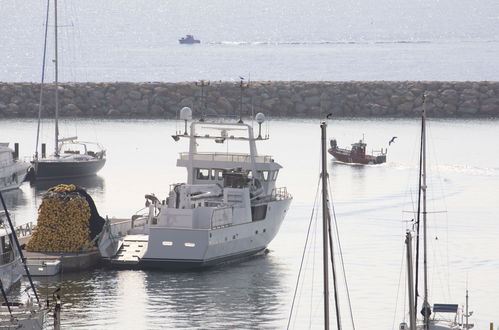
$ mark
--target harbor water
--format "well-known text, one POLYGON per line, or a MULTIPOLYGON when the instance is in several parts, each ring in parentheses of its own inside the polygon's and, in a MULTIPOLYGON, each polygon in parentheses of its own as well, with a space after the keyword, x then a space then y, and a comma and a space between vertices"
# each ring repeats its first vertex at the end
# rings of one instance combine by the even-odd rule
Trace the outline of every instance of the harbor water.
MULTIPOLYGON (((269 253, 238 263, 226 265, 198 272, 137 271, 100 268, 76 274, 64 273, 58 276, 34 280, 42 296, 60 286, 63 300, 62 324, 64 328, 105 329, 215 328, 281 329, 286 327, 307 230, 316 196, 320 167, 320 139, 319 120, 269 119, 267 128, 271 140, 259 143, 259 153, 272 155, 283 167, 278 176, 278 186, 286 186, 294 198, 280 231, 269 247, 269 253)), ((328 137, 337 139, 338 145, 346 147, 364 137, 370 150, 389 147, 387 164, 355 166, 339 163, 328 157, 330 180, 356 329, 396 329, 404 317, 405 285, 403 263, 405 230, 410 227, 416 198, 418 153, 420 123, 418 119, 332 119, 328 126, 328 137), (388 142, 394 135, 398 138, 388 147, 388 142)), ((430 295, 432 303, 464 303, 466 287, 470 292, 470 309, 475 311, 472 319, 477 329, 485 329, 490 321, 498 321, 499 235, 499 159, 493 142, 499 138, 499 120, 435 120, 429 119, 429 179, 430 295)), ((61 124, 61 136, 78 135, 81 139, 98 141, 108 149, 108 162, 97 176, 72 181, 88 190, 102 216, 129 218, 144 207, 144 194, 155 193, 161 200, 166 197, 170 184, 185 181, 185 169, 174 166, 179 153, 187 149, 187 141, 176 142, 170 137, 181 124, 168 120, 65 120, 61 124)), ((297 329, 322 327, 322 300, 319 223, 311 226, 313 248, 307 254, 305 282, 300 286, 291 327, 297 329)), ((41 182, 35 185, 24 183, 21 188, 4 194, 18 225, 35 219, 42 194, 55 182, 41 182)), ((36 129, 36 120, 5 119, 0 122, 0 139, 20 143, 21 159, 33 153, 36 129)), ((348 328, 349 313, 343 286, 340 282, 342 319, 348 328)), ((43 138, 51 151, 52 123, 44 120, 42 127, 43 138)))

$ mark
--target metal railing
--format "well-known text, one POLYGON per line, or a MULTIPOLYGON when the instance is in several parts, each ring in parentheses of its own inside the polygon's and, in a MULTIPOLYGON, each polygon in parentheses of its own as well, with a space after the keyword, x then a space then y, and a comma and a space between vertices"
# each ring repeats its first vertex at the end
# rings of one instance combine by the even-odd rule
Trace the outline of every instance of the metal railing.
MULTIPOLYGON (((251 162, 251 158, 249 154, 238 154, 216 153, 198 153, 192 154, 193 160, 215 161, 221 161, 236 162, 249 163, 251 162)), ((255 161, 258 163, 268 163, 273 162, 272 156, 267 155, 255 156, 255 161)), ((189 160, 189 152, 183 152, 179 154, 181 160, 189 160)))
POLYGON ((279 188, 275 188, 272 190, 272 194, 271 194, 275 199, 276 200, 291 199, 292 197, 292 195, 291 194, 287 192, 287 188, 285 187, 281 187, 279 188))

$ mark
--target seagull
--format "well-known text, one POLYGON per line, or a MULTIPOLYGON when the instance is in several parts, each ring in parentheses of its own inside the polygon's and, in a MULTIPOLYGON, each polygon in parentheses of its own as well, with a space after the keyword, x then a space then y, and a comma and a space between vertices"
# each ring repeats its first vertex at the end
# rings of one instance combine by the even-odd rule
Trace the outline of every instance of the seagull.
POLYGON ((392 138, 389 142, 389 146, 390 145, 394 142, 396 141, 394 140, 398 137, 395 136, 393 137, 392 138))
POLYGON ((328 119, 332 119, 331 118, 333 114, 332 113, 328 113, 330 114, 327 114, 326 118, 328 119))

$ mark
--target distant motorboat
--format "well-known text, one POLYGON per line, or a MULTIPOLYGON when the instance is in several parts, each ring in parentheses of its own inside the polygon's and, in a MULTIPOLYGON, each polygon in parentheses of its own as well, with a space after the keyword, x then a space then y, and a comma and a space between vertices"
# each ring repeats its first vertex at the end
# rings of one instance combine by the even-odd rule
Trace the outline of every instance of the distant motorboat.
POLYGON ((179 43, 182 44, 196 44, 200 43, 200 40, 194 38, 193 35, 189 35, 189 34, 179 39, 179 43))
POLYGON ((330 147, 327 151, 332 155, 338 160, 342 162, 348 163, 363 164, 380 164, 386 162, 386 150, 384 153, 383 150, 377 152, 377 154, 366 154, 366 144, 362 138, 359 142, 353 143, 351 149, 347 149, 339 148, 335 139, 331 139, 330 142, 330 147))
POLYGON ((26 162, 20 161, 18 159, 18 153, 17 146, 15 152, 10 148, 8 143, 0 143, 0 191, 4 191, 17 188, 21 185, 25 178, 28 173, 28 169, 30 168, 30 164, 26 162))

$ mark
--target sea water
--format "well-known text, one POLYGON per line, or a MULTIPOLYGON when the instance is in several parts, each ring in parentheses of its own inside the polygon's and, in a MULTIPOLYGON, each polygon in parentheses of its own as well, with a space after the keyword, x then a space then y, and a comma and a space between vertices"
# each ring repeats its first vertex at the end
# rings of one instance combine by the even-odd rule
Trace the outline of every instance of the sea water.
MULTIPOLYGON (((42 296, 60 286, 63 300, 62 324, 65 328, 106 329, 212 328, 279 329, 286 327, 309 221, 312 217, 310 248, 306 253, 304 280, 299 287, 291 326, 297 329, 322 327, 322 302, 321 225, 312 212, 318 186, 320 167, 320 120, 297 120, 275 119, 263 125, 271 140, 259 142, 259 154, 271 155, 282 167, 276 185, 286 187, 293 196, 291 207, 278 234, 269 246, 270 253, 246 261, 197 272, 140 271, 101 269, 34 280, 42 296)), ((364 137, 370 151, 388 147, 387 163, 379 165, 356 166, 336 162, 328 155, 330 183, 355 322, 357 329, 396 329, 407 311, 405 290, 404 241, 406 229, 411 228, 417 197, 417 174, 420 119, 333 119, 328 126, 328 138, 336 138, 339 146, 346 147, 364 137), (389 147, 388 142, 394 135, 398 138, 389 147)), ((499 239, 499 158, 492 141, 498 140, 499 120, 434 120, 430 119, 428 125, 428 162, 429 262, 430 298, 432 303, 464 303, 466 286, 470 292, 470 309, 475 311, 472 320, 478 329, 484 329, 490 321, 498 322, 499 239)), ((176 142, 170 137, 181 124, 170 120, 65 120, 61 124, 62 135, 78 135, 81 139, 98 141, 107 148, 108 161, 96 177, 73 181, 87 189, 102 216, 129 218, 145 206, 144 194, 155 193, 161 200, 166 197, 171 183, 186 182, 186 170, 175 166, 178 153, 187 150, 187 141, 176 142)), ((34 220, 43 194, 55 182, 47 182, 32 186, 28 183, 4 195, 18 224, 34 220)), ((21 159, 33 153, 36 128, 36 120, 4 120, 0 121, 0 139, 20 143, 21 159)), ((347 328, 350 320, 344 284, 341 280, 339 287, 343 320, 347 328)), ((52 122, 43 121, 42 136, 51 150, 52 122)), ((338 254, 336 260, 338 272, 342 273, 338 254)))

